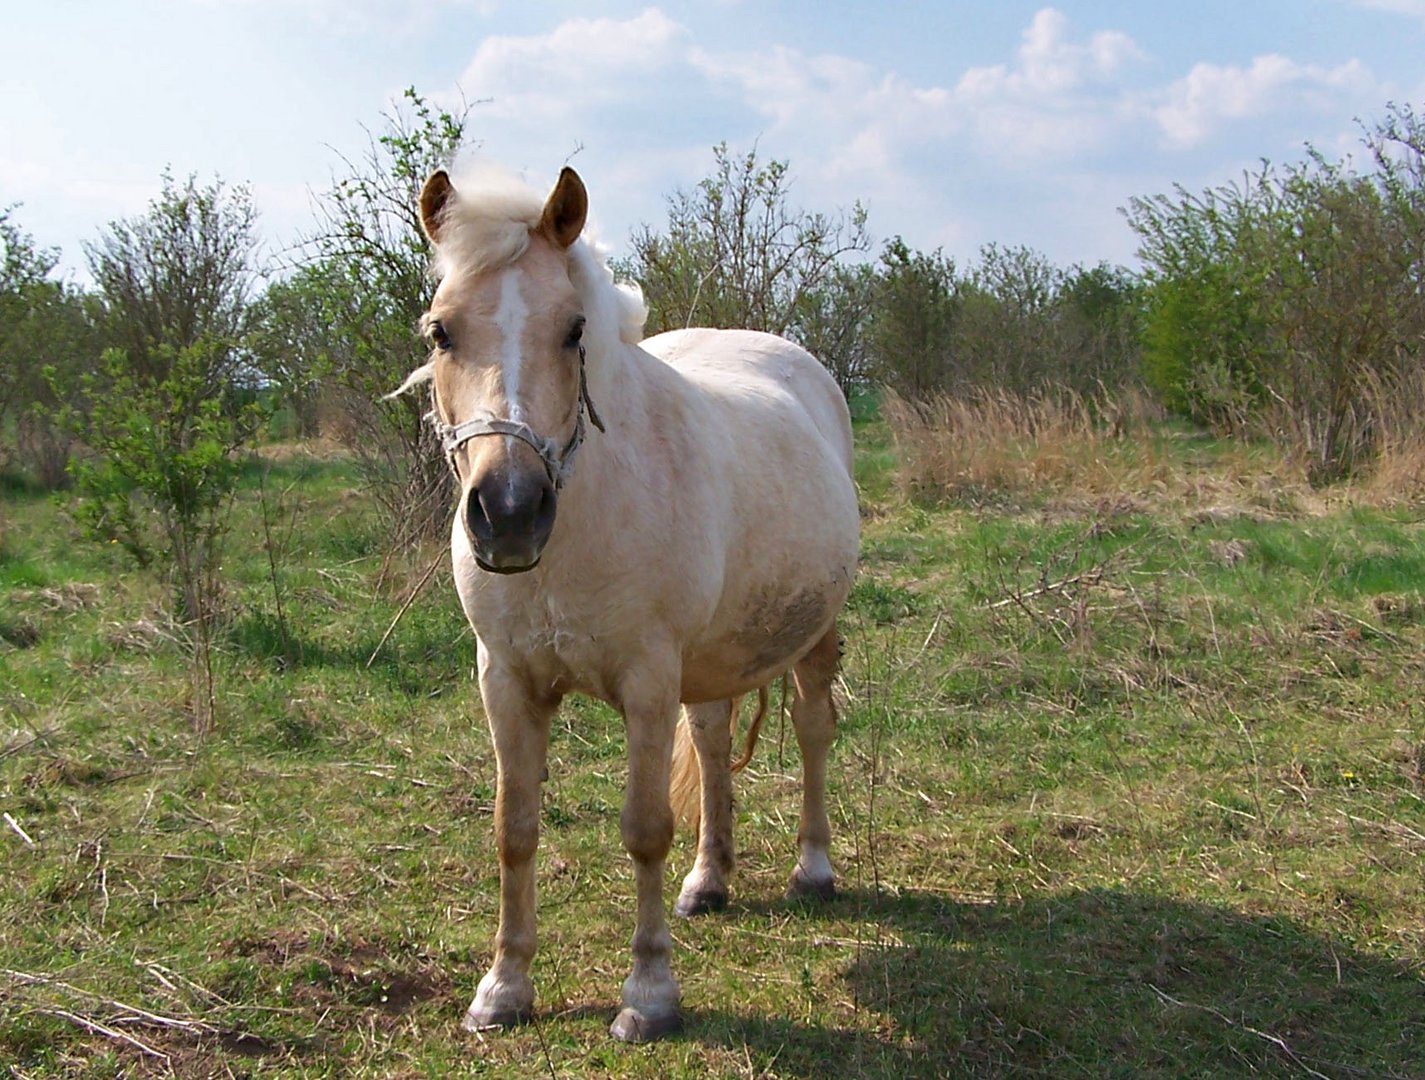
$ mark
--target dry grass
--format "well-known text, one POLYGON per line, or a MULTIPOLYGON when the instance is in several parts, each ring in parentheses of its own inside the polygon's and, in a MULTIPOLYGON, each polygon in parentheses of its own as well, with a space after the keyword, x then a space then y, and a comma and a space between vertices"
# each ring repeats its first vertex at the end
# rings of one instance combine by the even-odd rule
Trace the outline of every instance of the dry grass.
POLYGON ((1092 400, 1072 392, 1042 392, 1030 397, 1003 390, 980 389, 957 395, 942 395, 925 402, 912 402, 888 391, 883 409, 901 461, 899 480, 903 495, 919 498, 983 501, 1002 495, 1072 493, 1097 497, 1164 490, 1180 478, 1180 454, 1171 454, 1157 439, 1128 437, 1146 431, 1149 422, 1161 419, 1159 408, 1144 395, 1130 391, 1116 397, 1106 394, 1092 400))
POLYGON ((1164 423, 1160 407, 1139 391, 1088 399, 1071 392, 1043 392, 1029 397, 1001 390, 981 390, 914 403, 887 390, 883 410, 898 459, 896 482, 899 495, 917 501, 1001 505, 1030 501, 1101 501, 1127 498, 1159 507, 1171 502, 1192 512, 1319 516, 1347 505, 1379 507, 1411 506, 1425 501, 1425 375, 1425 371, 1375 385, 1369 407, 1374 429, 1374 456, 1368 471, 1328 488, 1312 487, 1307 461, 1286 457, 1267 440, 1216 438, 1164 423), (1202 452, 1183 452, 1195 442, 1202 452))
POLYGON ((1375 464, 1369 475, 1357 486, 1361 495, 1375 505, 1415 504, 1425 500, 1425 370, 1415 370, 1388 382, 1376 381, 1369 395, 1369 410, 1374 417, 1378 429, 1375 464))

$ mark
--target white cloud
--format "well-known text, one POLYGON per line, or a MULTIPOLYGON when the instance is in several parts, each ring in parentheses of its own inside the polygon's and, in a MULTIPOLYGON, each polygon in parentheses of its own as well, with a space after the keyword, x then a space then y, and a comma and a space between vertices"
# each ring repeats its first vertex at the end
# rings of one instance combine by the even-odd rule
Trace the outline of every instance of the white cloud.
MULTIPOLYGON (((1260 143, 1249 155, 1275 153, 1281 144, 1247 122, 1267 116, 1311 120, 1294 142, 1335 133, 1337 118, 1367 111, 1380 88, 1358 61, 1320 68, 1268 53, 1244 68, 1200 62, 1175 81, 1148 83, 1156 64, 1129 34, 1116 29, 1080 29, 1056 8, 1044 7, 1025 26, 1015 51, 1004 62, 948 71, 943 85, 927 85, 845 54, 811 53, 776 41, 730 49, 703 45, 685 24, 652 7, 631 18, 572 19, 539 36, 493 36, 481 42, 458 82, 469 100, 490 99, 472 115, 472 132, 485 138, 485 149, 543 184, 566 153, 583 145, 576 162, 590 181, 596 215, 619 226, 661 219, 664 195, 707 174, 710 144, 726 139, 737 151, 758 143, 764 156, 791 160, 797 204, 825 211, 864 199, 878 236, 900 233, 974 254, 976 236, 1055 247, 1053 238, 1026 235, 1025 206, 1050 207, 1063 246, 1081 249, 1097 232, 1122 231, 1111 209, 1139 191, 1113 179, 1114 161, 1139 161, 1167 150, 1173 157, 1144 168, 1180 175, 1183 153, 1234 126, 1260 143)), ((616 229, 604 234, 617 244, 627 232, 616 229)))
POLYGON ((1166 102, 1153 109, 1153 116, 1171 145, 1185 148, 1199 144, 1229 122, 1264 115, 1300 105, 1324 105, 1378 92, 1368 71, 1355 59, 1332 69, 1313 65, 1302 65, 1275 53, 1256 57, 1249 68, 1199 63, 1165 91, 1166 102))
POLYGON ((631 19, 622 21, 608 18, 568 20, 544 36, 492 36, 483 41, 457 83, 472 100, 490 98, 490 108, 499 116, 524 116, 532 122, 555 115, 586 111, 601 102, 629 100, 630 88, 649 81, 649 77, 662 71, 686 48, 687 30, 653 7, 631 19))
POLYGON ((1068 19, 1056 9, 1046 7, 1036 14, 1022 36, 1017 65, 1012 68, 1001 65, 969 69, 959 81, 958 89, 967 95, 978 97, 1042 98, 1077 90, 1089 83, 1109 81, 1131 62, 1142 58, 1142 52, 1128 35, 1114 31, 1101 31, 1094 34, 1085 45, 1068 41, 1068 19))

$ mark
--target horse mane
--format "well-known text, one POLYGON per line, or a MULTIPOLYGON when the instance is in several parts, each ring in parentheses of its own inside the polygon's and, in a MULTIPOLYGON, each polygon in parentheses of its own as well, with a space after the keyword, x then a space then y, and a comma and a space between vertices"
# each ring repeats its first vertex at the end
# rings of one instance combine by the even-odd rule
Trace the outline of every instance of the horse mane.
MULTIPOLYGON (((432 272, 438 279, 451 272, 480 273, 512 264, 527 251, 532 230, 538 227, 546 200, 511 172, 485 162, 464 164, 451 174, 457 197, 449 201, 443 212, 440 244, 436 245, 432 263, 432 272)), ((569 248, 570 279, 583 300, 591 331, 630 345, 641 341, 648 311, 640 288, 633 282, 616 282, 608 265, 606 248, 595 240, 586 227, 585 234, 569 248)))

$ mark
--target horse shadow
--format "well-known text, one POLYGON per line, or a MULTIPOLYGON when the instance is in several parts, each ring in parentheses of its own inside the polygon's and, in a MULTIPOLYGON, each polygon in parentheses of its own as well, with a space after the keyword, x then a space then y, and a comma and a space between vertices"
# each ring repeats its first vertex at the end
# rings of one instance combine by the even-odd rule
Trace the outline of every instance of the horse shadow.
POLYGON ((1248 1075, 1425 1077, 1425 982, 1419 965, 1350 948, 1284 919, 1115 889, 1090 889, 978 904, 922 891, 879 896, 853 890, 822 909, 788 902, 760 908, 794 918, 841 921, 850 913, 877 928, 874 938, 855 944, 836 991, 852 1012, 844 1028, 716 1010, 690 1011, 687 1037, 742 1052, 757 1070, 789 1076, 912 1077, 1041 1075, 1146 1076, 1248 1075))

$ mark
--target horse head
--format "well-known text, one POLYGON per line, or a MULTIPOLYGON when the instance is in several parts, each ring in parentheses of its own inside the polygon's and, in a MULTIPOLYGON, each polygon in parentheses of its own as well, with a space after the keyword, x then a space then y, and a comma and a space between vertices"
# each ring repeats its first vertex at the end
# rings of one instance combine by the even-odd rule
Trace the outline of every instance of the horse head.
POLYGON ((433 383, 433 418, 460 487, 459 515, 477 561, 484 570, 502 573, 524 572, 536 567, 554 526, 559 492, 584 435, 586 410, 597 425, 584 380, 584 311, 570 276, 568 251, 581 234, 587 214, 587 194, 578 174, 566 166, 543 207, 527 214, 491 213, 459 195, 445 171, 432 174, 419 197, 423 227, 436 250, 442 278, 421 326, 432 351, 427 372, 433 383))

